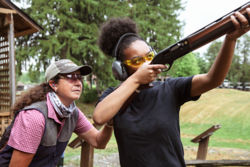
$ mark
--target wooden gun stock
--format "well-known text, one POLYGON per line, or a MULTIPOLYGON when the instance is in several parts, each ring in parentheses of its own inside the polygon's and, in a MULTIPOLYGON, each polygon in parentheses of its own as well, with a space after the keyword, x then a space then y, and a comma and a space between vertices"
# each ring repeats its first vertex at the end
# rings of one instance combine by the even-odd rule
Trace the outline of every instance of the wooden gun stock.
POLYGON ((234 12, 238 11, 242 14, 247 18, 249 23, 250 23, 250 19, 247 14, 246 9, 246 8, 250 7, 250 2, 249 2, 234 10, 222 17, 218 19, 197 31, 176 43, 164 49, 157 53, 157 54, 152 61, 151 64, 168 64, 169 66, 168 70, 170 69, 173 63, 177 58, 181 57, 194 50, 218 38, 229 32, 234 30, 234 25, 231 20, 230 17, 234 12))

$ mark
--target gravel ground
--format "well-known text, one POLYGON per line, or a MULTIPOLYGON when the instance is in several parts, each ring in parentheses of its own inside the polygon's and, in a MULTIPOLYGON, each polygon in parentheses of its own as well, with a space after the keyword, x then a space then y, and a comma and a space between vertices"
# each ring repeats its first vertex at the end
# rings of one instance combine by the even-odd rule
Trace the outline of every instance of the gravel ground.
MULTIPOLYGON (((207 155, 207 159, 210 160, 228 159, 235 160, 249 160, 250 158, 250 150, 237 149, 227 148, 209 148, 207 155)), ((119 162, 119 158, 118 153, 106 154, 99 154, 95 153, 94 158, 94 167, 120 167, 119 162)), ((196 158, 197 148, 195 147, 186 147, 185 150, 185 159, 187 160, 191 160, 196 158)), ((80 165, 72 164, 65 164, 64 167, 76 167, 80 165)), ((71 160, 79 162, 80 160, 80 156, 76 156, 73 160, 72 158, 71 160)))
POLYGON ((118 153, 111 153, 113 154, 105 155, 95 154, 94 157, 94 167, 117 167, 121 166, 119 164, 119 157, 118 153))

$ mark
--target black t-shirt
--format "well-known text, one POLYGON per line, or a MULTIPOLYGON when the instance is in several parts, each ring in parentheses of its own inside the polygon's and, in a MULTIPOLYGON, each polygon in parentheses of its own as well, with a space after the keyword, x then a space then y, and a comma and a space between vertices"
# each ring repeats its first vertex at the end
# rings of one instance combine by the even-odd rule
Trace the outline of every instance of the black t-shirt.
MULTIPOLYGON (((180 137, 179 114, 180 106, 186 102, 192 100, 196 100, 200 97, 190 97, 191 83, 192 77, 180 77, 178 78, 169 78, 162 82, 153 82, 154 86, 151 88, 141 90, 141 92, 134 97, 125 110, 118 112, 114 118, 114 131, 118 146, 121 167, 181 167, 185 166, 183 146, 182 145, 180 137)), ((108 88, 103 94, 99 101, 100 101, 113 91, 114 91, 114 88, 108 88)))

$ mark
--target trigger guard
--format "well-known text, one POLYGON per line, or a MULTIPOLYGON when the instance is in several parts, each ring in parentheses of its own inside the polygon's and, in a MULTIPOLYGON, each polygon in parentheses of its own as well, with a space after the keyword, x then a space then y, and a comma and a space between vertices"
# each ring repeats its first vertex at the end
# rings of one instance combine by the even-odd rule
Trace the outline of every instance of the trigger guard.
POLYGON ((167 72, 171 69, 173 62, 172 62, 168 64, 168 68, 161 71, 163 72, 167 72))

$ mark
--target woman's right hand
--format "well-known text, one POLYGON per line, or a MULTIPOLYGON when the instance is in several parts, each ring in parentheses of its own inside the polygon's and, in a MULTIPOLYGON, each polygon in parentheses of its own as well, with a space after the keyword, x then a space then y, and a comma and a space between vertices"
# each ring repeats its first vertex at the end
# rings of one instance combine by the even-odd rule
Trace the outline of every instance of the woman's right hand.
POLYGON ((150 83, 150 82, 154 81, 159 73, 161 73, 162 69, 166 69, 167 67, 165 65, 159 64, 143 64, 142 66, 138 68, 136 72, 131 75, 132 78, 136 80, 135 81, 141 85, 150 83))

